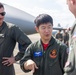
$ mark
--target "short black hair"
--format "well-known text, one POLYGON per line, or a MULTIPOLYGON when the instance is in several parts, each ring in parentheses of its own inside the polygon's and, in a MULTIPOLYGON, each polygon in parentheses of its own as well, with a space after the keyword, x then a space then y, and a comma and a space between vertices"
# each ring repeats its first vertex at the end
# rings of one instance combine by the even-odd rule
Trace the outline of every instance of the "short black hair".
POLYGON ((47 14, 39 14, 41 15, 37 16, 35 20, 34 21, 34 22, 38 28, 40 25, 41 24, 47 23, 50 22, 53 26, 53 20, 51 16, 47 14))
POLYGON ((3 4, 1 2, 0 4, 0 8, 4 8, 3 4))

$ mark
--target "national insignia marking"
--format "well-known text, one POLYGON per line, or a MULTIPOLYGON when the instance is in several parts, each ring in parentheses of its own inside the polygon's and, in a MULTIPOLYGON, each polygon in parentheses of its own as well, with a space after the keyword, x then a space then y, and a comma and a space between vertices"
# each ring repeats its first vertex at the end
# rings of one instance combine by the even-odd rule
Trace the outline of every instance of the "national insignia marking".
POLYGON ((56 58, 57 56, 57 51, 55 49, 51 51, 50 56, 52 58, 56 58))

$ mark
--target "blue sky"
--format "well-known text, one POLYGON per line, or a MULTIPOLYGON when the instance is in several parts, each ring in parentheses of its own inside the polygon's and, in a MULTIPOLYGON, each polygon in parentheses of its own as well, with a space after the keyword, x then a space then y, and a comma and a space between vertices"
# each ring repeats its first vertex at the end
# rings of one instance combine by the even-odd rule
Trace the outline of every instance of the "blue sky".
POLYGON ((57 26, 58 23, 62 24, 60 25, 66 27, 68 26, 66 25, 71 26, 72 26, 73 23, 75 18, 74 17, 71 12, 70 12, 66 3, 66 0, 0 0, 0 2, 7 4, 22 10, 36 17, 38 15, 44 13, 48 14, 52 16, 54 20, 54 26, 57 26))

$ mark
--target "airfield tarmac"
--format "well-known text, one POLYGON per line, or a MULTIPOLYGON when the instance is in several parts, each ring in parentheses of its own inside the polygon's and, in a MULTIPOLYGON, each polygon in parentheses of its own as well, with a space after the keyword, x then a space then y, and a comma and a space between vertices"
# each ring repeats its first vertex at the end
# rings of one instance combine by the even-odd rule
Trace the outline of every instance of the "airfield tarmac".
MULTIPOLYGON (((20 69, 20 65, 17 63, 14 64, 16 75, 32 75, 32 72, 26 73, 25 73, 20 69)), ((34 42, 40 38, 39 34, 38 33, 36 34, 28 35, 28 37, 32 40, 30 41, 34 42)), ((16 44, 15 50, 14 51, 14 55, 16 55, 18 51, 18 46, 17 45, 19 44, 16 44)))

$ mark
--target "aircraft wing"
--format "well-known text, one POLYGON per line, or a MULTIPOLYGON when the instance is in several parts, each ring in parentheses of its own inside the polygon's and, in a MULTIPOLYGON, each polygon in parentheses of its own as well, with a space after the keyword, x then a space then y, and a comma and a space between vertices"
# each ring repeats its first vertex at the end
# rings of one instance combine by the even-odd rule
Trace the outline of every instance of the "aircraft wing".
POLYGON ((54 27, 53 30, 66 30, 66 28, 62 28, 54 27))
POLYGON ((27 34, 31 34, 36 33, 34 26, 35 26, 34 21, 35 17, 23 11, 8 5, 4 4, 6 15, 5 14, 5 19, 4 20, 8 22, 12 23, 20 27, 23 31, 24 32, 27 34))

